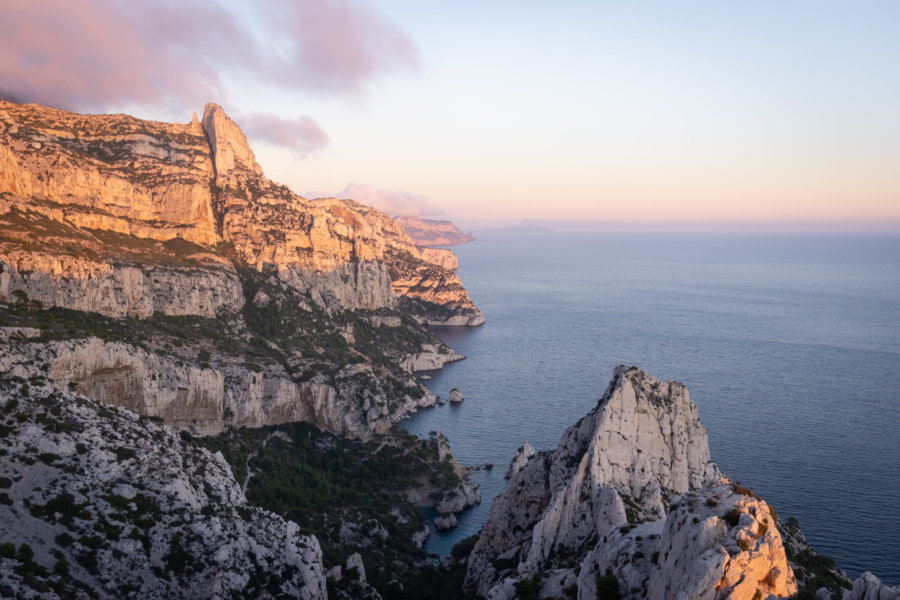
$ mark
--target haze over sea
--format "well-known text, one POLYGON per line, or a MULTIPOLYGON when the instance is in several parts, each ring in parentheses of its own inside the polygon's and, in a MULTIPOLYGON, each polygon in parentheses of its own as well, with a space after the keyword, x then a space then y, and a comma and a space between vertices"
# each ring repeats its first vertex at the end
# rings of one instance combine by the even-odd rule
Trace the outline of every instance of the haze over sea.
POLYGON ((494 234, 454 249, 459 258, 461 279, 488 322, 476 329, 440 329, 436 332, 467 359, 433 373, 427 387, 446 399, 454 386, 466 395, 463 404, 423 411, 400 425, 420 435, 438 428, 448 436, 455 454, 464 465, 494 462, 494 470, 473 472, 471 480, 481 484, 483 503, 461 516, 457 530, 432 536, 425 548, 445 556, 458 540, 478 531, 487 518, 492 498, 506 488, 503 476, 517 447, 526 439, 539 450, 555 448, 563 431, 595 406, 617 364, 637 365, 658 378, 686 382, 709 436, 712 457, 729 477, 752 489, 775 508, 782 519, 795 516, 813 546, 836 561, 852 578, 869 569, 888 584, 900 585, 900 257, 900 234, 678 233, 494 234))

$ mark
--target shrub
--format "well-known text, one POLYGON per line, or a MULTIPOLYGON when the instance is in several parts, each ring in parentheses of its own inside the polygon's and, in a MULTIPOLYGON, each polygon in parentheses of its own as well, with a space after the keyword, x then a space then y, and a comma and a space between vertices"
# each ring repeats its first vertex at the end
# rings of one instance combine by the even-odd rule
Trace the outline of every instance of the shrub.
POLYGON ((54 574, 61 576, 67 576, 69 573, 69 568, 68 563, 65 558, 59 558, 56 562, 53 570, 54 574))
POLYGON ((527 600, 538 600, 541 587, 540 582, 536 578, 524 579, 515 583, 516 599, 527 600))
POLYGON ((0 545, 0 558, 10 558, 10 559, 15 557, 16 549, 14 544, 10 542, 6 542, 0 545))
POLYGON ((723 519, 730 527, 734 527, 738 525, 742 512, 738 508, 734 508, 725 513, 723 519))
POLYGON ((135 449, 122 446, 118 446, 115 450, 116 457, 119 462, 121 462, 128 459, 135 458, 137 454, 135 449))
POLYGON ((596 582, 597 593, 596 598, 599 600, 620 600, 621 596, 619 589, 619 584, 618 580, 611 569, 607 569, 604 575, 598 575, 596 582))

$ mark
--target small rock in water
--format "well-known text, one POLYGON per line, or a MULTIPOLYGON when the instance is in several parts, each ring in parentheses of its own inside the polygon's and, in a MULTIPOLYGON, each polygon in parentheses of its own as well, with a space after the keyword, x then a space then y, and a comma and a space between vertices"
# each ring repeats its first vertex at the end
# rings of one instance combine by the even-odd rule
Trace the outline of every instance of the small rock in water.
POLYGON ((484 469, 489 470, 491 470, 493 467, 493 463, 488 461, 489 462, 485 462, 484 467, 484 469))
POLYGON ((453 388, 450 392, 449 401, 452 403, 459 403, 463 401, 464 397, 462 393, 456 388, 453 388))
POLYGON ((438 531, 442 531, 454 528, 458 525, 457 520, 455 515, 451 513, 450 515, 437 517, 435 520, 435 527, 438 531))
POLYGON ((431 378, 431 376, 427 375, 421 375, 420 378, 420 380, 430 380, 431 378))

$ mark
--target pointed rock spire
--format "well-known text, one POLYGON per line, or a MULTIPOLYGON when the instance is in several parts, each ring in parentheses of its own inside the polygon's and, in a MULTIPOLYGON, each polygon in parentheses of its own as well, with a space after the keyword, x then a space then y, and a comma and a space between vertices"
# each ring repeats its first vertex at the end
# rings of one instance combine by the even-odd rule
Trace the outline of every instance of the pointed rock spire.
POLYGON ((196 112, 192 112, 192 119, 190 123, 190 127, 191 133, 196 134, 203 134, 203 129, 201 125, 197 116, 196 112))
POLYGON ((206 103, 202 124, 210 145, 215 170, 217 177, 221 177, 236 169, 248 170, 259 176, 263 175, 262 169, 255 160, 255 156, 249 145, 246 137, 237 124, 229 118, 221 106, 213 103, 206 103))

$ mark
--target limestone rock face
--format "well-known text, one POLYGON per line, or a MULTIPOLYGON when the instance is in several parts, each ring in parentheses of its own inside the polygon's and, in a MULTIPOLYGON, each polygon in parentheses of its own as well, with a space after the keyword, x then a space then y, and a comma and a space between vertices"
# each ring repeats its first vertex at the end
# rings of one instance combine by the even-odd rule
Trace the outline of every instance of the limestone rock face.
POLYGON ((435 397, 430 394, 417 398, 406 396, 388 398, 361 387, 353 376, 367 369, 366 365, 354 365, 355 371, 338 380, 337 387, 315 380, 297 383, 283 370, 268 369, 261 372, 251 369, 243 362, 226 362, 205 368, 119 342, 106 342, 93 338, 42 343, 10 338, 0 353, 0 371, 21 377, 45 376, 64 386, 73 384, 87 397, 132 410, 143 415, 162 417, 172 427, 200 435, 218 434, 230 425, 252 427, 298 421, 306 421, 337 435, 367 439, 375 433, 385 433, 394 424, 420 408, 434 405, 435 397), (359 397, 359 402, 347 401, 359 397))
POLYGON ((869 572, 865 572, 853 584, 852 589, 844 594, 843 600, 896 600, 900 599, 900 586, 896 587, 891 587, 884 584, 874 575, 869 572))
POLYGON ((482 598, 506 597, 520 579, 537 577, 546 596, 568 577, 577 577, 578 599, 596 598, 598 582, 606 572, 615 576, 622 597, 682 600, 739 598, 751 600, 759 589, 760 597, 790 595, 798 589, 772 514, 766 503, 726 480, 710 459, 706 434, 684 384, 658 380, 635 368, 616 367, 613 379, 596 408, 564 433, 556 450, 527 458, 524 446, 511 463, 509 488, 492 503, 490 516, 471 554, 465 584, 466 593, 482 598), (552 577, 541 576, 554 569, 552 577))
POLYGON ((465 357, 452 351, 449 352, 443 351, 434 345, 428 344, 421 347, 419 352, 408 357, 401 365, 409 372, 425 371, 441 369, 447 363, 464 359, 465 357))
POLYGON ((446 516, 440 516, 436 518, 434 523, 435 527, 438 531, 443 531, 455 528, 458 525, 456 515, 450 514, 446 516))
MULTIPOLYGON (((12 481, 3 494, 6 501, 0 504, 4 541, 33 548, 33 562, 45 569, 44 578, 62 563, 65 568, 64 584, 74 597, 120 599, 124 588, 148 598, 183 598, 266 597, 265 580, 258 580, 256 573, 279 573, 279 592, 293 598, 324 600, 327 596, 321 549, 316 537, 301 534, 298 525, 248 503, 223 456, 182 442, 178 436, 159 424, 124 409, 118 410, 33 380, 28 393, 4 377, 0 382, 0 403, 15 397, 20 417, 4 438, 4 445, 11 453, 3 460, 2 475, 12 481)), ((21 561, 3 558, 0 566, 5 596, 33 597, 34 580, 29 582, 21 561)))
POLYGON ((241 284, 234 267, 229 263, 210 261, 190 267, 171 265, 137 267, 83 259, 79 257, 41 252, 23 252, 17 251, 0 258, 0 301, 14 301, 16 291, 24 292, 29 300, 38 301, 45 309, 53 306, 98 313, 112 317, 132 317, 145 318, 157 313, 173 316, 190 315, 213 317, 222 310, 239 311, 245 302, 241 284))
POLYGON ((219 239, 212 207, 211 185, 213 168, 207 141, 202 131, 187 125, 143 121, 126 115, 81 115, 31 104, 22 105, 0 100, 0 195, 14 200, 16 205, 82 228, 101 229, 161 240, 177 237, 202 244, 215 244, 219 239))
POLYGON ((229 118, 221 106, 213 103, 206 103, 202 123, 203 130, 206 134, 214 161, 213 165, 216 173, 225 175, 236 168, 247 170, 260 177, 264 174, 256 161, 255 156, 250 148, 246 137, 235 122, 229 118))
POLYGON ((457 388, 453 388, 450 393, 449 398, 449 402, 454 403, 460 403, 464 400, 464 396, 457 388))
POLYGON ((455 271, 458 267, 458 259, 450 250, 438 248, 430 248, 424 247, 419 249, 422 260, 428 263, 439 266, 448 271, 455 271))
MULTIPOLYGON (((227 259, 239 259, 262 271, 271 271, 330 310, 394 308, 401 296, 401 306, 423 322, 451 325, 478 325, 484 320, 453 272, 456 258, 447 250, 419 249, 401 226, 384 213, 349 200, 325 199, 308 200, 265 178, 243 133, 218 104, 207 104, 202 120, 185 125, 144 121, 123 115, 80 115, 38 106, 0 101, 0 221, 15 221, 19 243, 0 243, 0 258, 11 264, 10 252, 21 250, 34 235, 55 238, 43 244, 53 254, 101 255, 91 261, 119 266, 123 261, 110 256, 125 243, 140 246, 143 242, 90 233, 97 230, 162 241, 181 240, 204 245, 210 252, 222 241, 234 250, 227 259), (39 223, 29 215, 40 215, 48 223, 39 223)), ((126 260, 133 267, 159 263, 159 257, 133 247, 126 260)))
POLYGON ((527 465, 529 459, 535 455, 535 449, 526 440, 521 447, 516 452, 505 475, 505 479, 509 479, 516 475, 523 467, 527 465))

